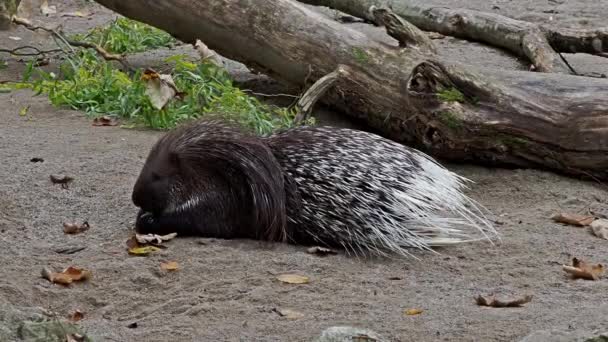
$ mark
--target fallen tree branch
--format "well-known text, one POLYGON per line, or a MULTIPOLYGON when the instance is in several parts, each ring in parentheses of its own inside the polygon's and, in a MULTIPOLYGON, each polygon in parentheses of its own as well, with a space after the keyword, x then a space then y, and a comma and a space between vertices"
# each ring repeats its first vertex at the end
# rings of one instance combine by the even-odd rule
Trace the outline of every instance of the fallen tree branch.
POLYGON ((333 85, 338 80, 348 76, 348 72, 345 66, 339 65, 336 70, 320 78, 303 94, 296 104, 297 114, 294 120, 294 124, 298 125, 305 121, 310 113, 315 103, 325 94, 329 87, 333 85))
POLYGON ((434 45, 429 37, 415 26, 404 20, 388 8, 383 7, 379 8, 375 6, 371 6, 370 11, 376 23, 386 27, 387 33, 398 41, 401 48, 409 47, 413 47, 429 53, 436 53, 437 51, 434 45))
MULTIPOLYGON (((65 36, 58 31, 54 29, 46 27, 33 25, 29 20, 22 18, 17 17, 13 17, 13 21, 15 24, 23 26, 29 30, 34 31, 38 30, 42 30, 48 32, 61 41, 72 50, 70 51, 74 53, 73 47, 77 47, 90 48, 95 50, 100 56, 106 60, 110 61, 112 60, 117 61, 123 65, 127 70, 133 70, 126 60, 124 55, 110 53, 97 44, 90 43, 79 41, 68 40, 65 36)), ((60 51, 64 51, 61 48, 60 51)))
POLYGON ((599 53, 608 51, 608 28, 593 30, 580 30, 555 28, 514 19, 495 14, 465 9, 455 9, 440 7, 426 8, 409 4, 408 1, 397 0, 298 0, 304 3, 332 8, 348 14, 369 20, 373 19, 368 9, 373 6, 390 6, 396 14, 421 29, 468 40, 481 42, 507 50, 518 56, 526 57, 533 65, 536 71, 545 72, 576 73, 562 58, 558 52, 572 53, 577 52, 599 53))
POLYGON ((506 70, 450 63, 411 48, 397 49, 387 46, 348 26, 321 16, 295 1, 287 0, 170 0, 147 1, 143 0, 96 0, 101 4, 126 16, 163 29, 184 42, 191 43, 202 37, 210 48, 227 58, 241 62, 285 83, 302 87, 306 78, 314 82, 345 64, 349 69, 348 82, 340 82, 329 88, 321 101, 351 116, 362 120, 388 137, 428 151, 435 156, 457 161, 472 161, 485 164, 545 168, 573 175, 608 180, 608 80, 553 73, 540 73, 506 70))

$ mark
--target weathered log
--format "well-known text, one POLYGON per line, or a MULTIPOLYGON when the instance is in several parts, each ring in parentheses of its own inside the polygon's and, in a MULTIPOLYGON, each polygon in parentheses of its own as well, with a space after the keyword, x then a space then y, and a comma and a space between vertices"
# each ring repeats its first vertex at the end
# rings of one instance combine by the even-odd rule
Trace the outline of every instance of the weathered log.
POLYGON ((166 30, 185 42, 201 39, 211 48, 224 56, 244 63, 288 83, 303 86, 306 78, 313 82, 335 70, 341 63, 349 68, 349 79, 337 79, 322 101, 337 107, 347 114, 364 120, 390 138, 427 150, 436 156, 452 160, 467 160, 525 167, 543 167, 574 175, 608 179, 608 80, 560 74, 486 69, 442 62, 433 55, 413 49, 392 48, 371 39, 356 30, 324 17, 291 0, 202 0, 196 1, 96 0, 101 4, 126 16, 166 30))
POLYGON ((536 71, 549 72, 576 73, 564 60, 559 53, 572 53, 583 52, 596 54, 608 51, 608 28, 590 29, 571 29, 537 24, 510 18, 496 14, 464 9, 456 9, 441 7, 424 7, 413 5, 409 1, 399 0, 298 0, 304 3, 332 8, 354 16, 369 20, 374 20, 369 10, 370 6, 389 6, 399 16, 421 29, 472 41, 482 42, 491 46, 502 48, 516 55, 527 58, 533 65, 536 71))

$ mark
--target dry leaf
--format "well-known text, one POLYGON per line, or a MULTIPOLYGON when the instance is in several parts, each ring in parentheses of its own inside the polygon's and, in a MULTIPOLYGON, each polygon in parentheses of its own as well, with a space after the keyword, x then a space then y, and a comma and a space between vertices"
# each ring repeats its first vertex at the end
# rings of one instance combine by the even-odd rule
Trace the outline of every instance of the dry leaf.
POLYGON ((214 64, 218 65, 222 65, 221 59, 217 55, 214 51, 208 48, 203 42, 198 39, 197 39, 194 45, 195 49, 196 50, 203 61, 208 60, 212 61, 214 64))
POLYGON ((41 273, 44 278, 54 283, 65 285, 68 285, 75 281, 83 281, 91 278, 91 271, 71 266, 58 273, 54 272, 47 268, 43 268, 41 273))
POLYGON ((563 265, 563 270, 567 273, 571 275, 574 279, 578 279, 578 278, 590 280, 598 280, 602 276, 604 272, 604 268, 602 264, 592 265, 588 264, 582 260, 573 257, 572 266, 563 265))
POLYGON ((177 233, 172 233, 166 235, 148 234, 144 235, 136 234, 135 237, 138 243, 142 244, 153 243, 161 244, 162 242, 171 240, 177 236, 177 233))
POLYGON ((295 274, 282 274, 284 275, 280 275, 276 278, 283 283, 296 284, 304 284, 309 283, 309 279, 308 277, 295 274))
POLYGON ((144 80, 146 85, 146 94, 149 98, 152 105, 159 110, 165 107, 168 102, 179 93, 176 87, 171 75, 160 74, 151 69, 146 69, 141 79, 144 80))
POLYGON ((407 315, 417 315, 422 313, 423 311, 423 310, 413 308, 415 309, 409 309, 404 311, 404 314, 407 315))
POLYGON ((86 280, 91 278, 91 272, 87 270, 71 266, 67 268, 61 273, 69 275, 74 281, 86 280))
POLYGON ((331 249, 323 247, 315 246, 317 247, 311 247, 307 249, 307 253, 311 254, 315 254, 320 256, 333 255, 337 254, 337 252, 331 249))
POLYGON ((73 322, 77 322, 83 319, 84 317, 84 312, 83 314, 80 310, 76 310, 76 311, 68 315, 68 319, 73 322))
POLYGON ((28 106, 22 107, 19 112, 19 115, 22 116, 26 116, 30 108, 29 104, 28 106))
POLYGON ((64 230, 63 228, 63 230, 65 234, 76 234, 81 233, 89 229, 91 227, 90 226, 87 221, 85 221, 81 224, 69 223, 63 223, 64 230))
POLYGON ((552 217, 553 220, 557 222, 571 225, 580 226, 587 226, 596 219, 593 216, 587 215, 570 214, 566 213, 561 213, 552 217))
POLYGON ((62 16, 65 17, 79 17, 83 18, 87 17, 91 15, 91 13, 84 13, 80 11, 74 11, 76 12, 71 12, 63 13, 62 16))
POLYGON ((304 317, 304 314, 301 313, 290 309, 274 309, 274 311, 278 313, 281 317, 285 317, 287 319, 294 320, 299 319, 304 317))
POLYGON ((150 253, 155 252, 161 250, 159 247, 153 246, 143 246, 145 247, 140 247, 132 248, 128 250, 128 253, 132 255, 143 256, 149 255, 150 253))
POLYGON ((74 180, 74 178, 68 176, 64 176, 60 177, 58 176, 50 175, 50 179, 53 184, 61 184, 62 188, 67 189, 68 189, 68 184, 74 180))
POLYGON ((116 126, 118 123, 116 119, 109 116, 104 116, 96 118, 93 121, 93 126, 116 126))
POLYGON ((174 271, 179 269, 179 266, 177 262, 173 261, 168 261, 170 262, 164 262, 160 264, 161 269, 169 271, 174 271))
POLYGON ((532 296, 528 295, 522 298, 514 300, 505 301, 494 298, 494 296, 486 297, 479 295, 476 299, 477 305, 493 307, 497 308, 512 307, 520 307, 524 304, 528 303, 532 300, 532 296))
POLYGON ((591 229, 594 235, 603 239, 604 239, 608 240, 608 220, 604 219, 597 219, 590 224, 591 229))
POLYGON ((55 14, 56 12, 56 6, 54 5, 49 6, 48 4, 48 0, 43 0, 40 6, 41 13, 45 16, 47 16, 51 14, 55 14))

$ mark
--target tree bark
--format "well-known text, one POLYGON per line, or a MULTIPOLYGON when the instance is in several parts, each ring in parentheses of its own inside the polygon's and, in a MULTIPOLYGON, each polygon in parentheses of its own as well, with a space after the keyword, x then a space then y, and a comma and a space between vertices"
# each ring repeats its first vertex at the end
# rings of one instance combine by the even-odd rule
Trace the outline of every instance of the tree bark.
POLYGON ((422 7, 413 5, 404 0, 298 0, 304 3, 332 8, 354 16, 370 20, 374 19, 369 9, 373 6, 388 6, 399 16, 421 29, 472 41, 482 42, 491 46, 502 48, 516 55, 527 58, 533 65, 536 71, 549 72, 576 73, 564 60, 559 53, 578 53, 582 52, 596 54, 608 51, 608 28, 590 29, 568 29, 537 24, 510 18, 496 14, 464 9, 456 9, 441 7, 422 7))
POLYGON ((525 167, 546 168, 573 175, 608 179, 608 80, 552 73, 540 73, 486 69, 441 61, 432 53, 419 49, 391 47, 372 40, 360 32, 322 16, 291 0, 172 0, 147 1, 143 0, 96 0, 101 4, 123 15, 158 27, 189 43, 200 39, 212 49, 225 56, 265 72, 270 76, 294 85, 304 86, 305 80, 313 82, 335 70, 340 64, 348 67, 348 78, 338 78, 322 100, 347 114, 364 120, 390 138, 418 147, 440 158, 525 167))

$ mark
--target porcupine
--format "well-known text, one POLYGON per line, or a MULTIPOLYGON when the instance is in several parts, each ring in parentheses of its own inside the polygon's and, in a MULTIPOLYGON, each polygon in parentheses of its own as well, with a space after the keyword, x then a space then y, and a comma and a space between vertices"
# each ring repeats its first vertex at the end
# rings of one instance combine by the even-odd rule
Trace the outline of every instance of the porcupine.
POLYGON ((222 238, 226 239, 243 238, 340 248, 356 254, 392 254, 411 255, 410 248, 429 250, 433 247, 491 238, 497 233, 484 214, 486 210, 462 192, 469 180, 446 169, 424 153, 375 134, 357 130, 336 127, 302 126, 287 129, 265 137, 249 133, 237 125, 219 120, 201 119, 171 130, 152 147, 133 189, 132 200, 139 209, 135 227, 138 233, 166 234, 175 232, 180 235, 222 238))

